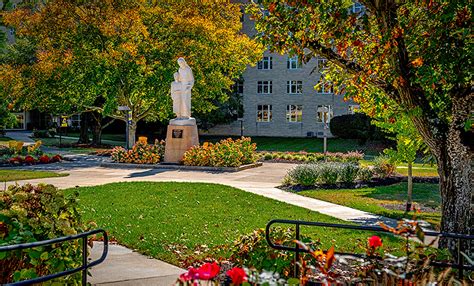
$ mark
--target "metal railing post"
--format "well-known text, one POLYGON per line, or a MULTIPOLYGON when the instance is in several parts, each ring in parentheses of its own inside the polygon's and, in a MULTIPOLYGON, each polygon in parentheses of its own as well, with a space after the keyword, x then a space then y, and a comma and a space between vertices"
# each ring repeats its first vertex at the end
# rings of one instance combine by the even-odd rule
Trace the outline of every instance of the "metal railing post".
POLYGON ((463 267, 464 265, 463 256, 461 252, 461 240, 459 237, 457 240, 457 263, 459 267, 458 276, 458 277, 461 281, 463 277, 463 267))
POLYGON ((87 236, 82 238, 82 265, 84 268, 82 271, 82 284, 83 286, 87 286, 87 271, 88 273, 87 266, 87 236))
MULTIPOLYGON (((300 247, 298 243, 296 243, 295 250, 295 264, 294 269, 296 278, 297 277, 299 277, 299 269, 298 265, 299 261, 299 249, 300 247)), ((296 223, 296 232, 295 237, 297 241, 300 241, 300 224, 298 223, 296 223)))

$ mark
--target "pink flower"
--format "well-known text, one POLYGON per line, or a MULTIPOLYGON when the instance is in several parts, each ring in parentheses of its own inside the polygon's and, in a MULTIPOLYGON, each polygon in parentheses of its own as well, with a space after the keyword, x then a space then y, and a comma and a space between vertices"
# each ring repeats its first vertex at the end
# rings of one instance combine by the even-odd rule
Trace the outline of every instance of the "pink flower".
POLYGON ((369 246, 376 249, 377 248, 382 246, 383 245, 382 240, 379 236, 373 236, 369 238, 368 241, 369 246))
POLYGON ((245 281, 247 281, 247 277, 245 271, 241 268, 235 267, 225 273, 231 278, 233 284, 236 285, 240 285, 245 281))

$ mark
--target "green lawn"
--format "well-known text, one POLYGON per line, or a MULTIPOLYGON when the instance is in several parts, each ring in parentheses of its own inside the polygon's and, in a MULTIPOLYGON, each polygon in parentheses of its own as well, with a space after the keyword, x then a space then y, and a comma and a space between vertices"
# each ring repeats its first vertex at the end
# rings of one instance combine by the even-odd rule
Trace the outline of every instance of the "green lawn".
MULTIPOLYGON (((283 152, 287 151, 292 152, 304 151, 311 152, 323 152, 323 139, 319 138, 297 138, 275 137, 252 137, 252 141, 256 143, 258 151, 279 151, 283 152)), ((328 151, 333 152, 362 151, 367 155, 374 156, 380 154, 386 146, 378 142, 370 142, 366 144, 360 145, 357 140, 351 140, 335 138, 333 139, 328 139, 328 151)), ((216 142, 224 137, 202 136, 200 141, 207 141, 216 142)))
MULTIPOLYGON (((214 257, 227 256, 226 246, 231 245, 238 236, 259 228, 264 228, 268 221, 276 218, 305 220, 338 223, 344 222, 322 214, 222 185, 199 183, 179 183, 136 182, 132 183, 116 183, 99 186, 70 189, 69 192, 78 191, 83 216, 87 220, 94 220, 98 226, 107 230, 118 242, 147 255, 178 265, 186 253, 196 258, 195 249, 206 245, 210 250, 204 252, 203 256, 207 254, 214 257), (178 257, 172 250, 180 250, 182 256, 178 257)), ((358 238, 364 242, 371 233, 362 233, 355 231, 302 227, 302 233, 311 234, 313 238, 320 238, 326 248, 334 243, 338 250, 355 250, 358 238)), ((388 246, 394 247, 393 241, 398 239, 391 236, 384 236, 384 242, 388 246)))
POLYGON ((44 178, 55 177, 61 177, 66 176, 69 174, 51 172, 47 171, 40 171, 20 170, 0 170, 0 180, 1 182, 10 181, 14 181, 30 179, 44 178))
MULTIPOLYGON (((299 192, 301 195, 318 199, 381 215, 397 219, 406 218, 413 219, 413 213, 405 213, 404 208, 406 200, 407 184, 404 183, 394 185, 371 188, 336 190, 323 190, 321 189, 299 192), (400 205, 400 210, 384 207, 384 205, 400 205)), ((437 184, 414 184, 413 199, 421 208, 422 212, 417 214, 417 218, 425 220, 437 226, 439 225, 441 217, 439 210, 441 198, 440 199, 439 188, 437 184)))

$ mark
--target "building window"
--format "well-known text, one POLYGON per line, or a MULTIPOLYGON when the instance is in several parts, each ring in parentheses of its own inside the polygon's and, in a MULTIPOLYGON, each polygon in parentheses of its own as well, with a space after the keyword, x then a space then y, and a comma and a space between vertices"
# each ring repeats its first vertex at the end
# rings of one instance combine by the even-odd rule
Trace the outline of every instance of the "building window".
POLYGON ((298 58, 297 56, 293 57, 288 57, 287 64, 287 69, 293 70, 295 69, 299 69, 300 67, 299 63, 298 58))
POLYGON ((319 71, 326 69, 327 69, 327 59, 318 56, 316 60, 317 62, 317 67, 319 71))
POLYGON ((233 89, 234 93, 241 94, 243 94, 244 86, 244 84, 243 79, 240 79, 236 80, 233 86, 233 89))
POLYGON ((333 116, 333 114, 332 109, 330 105, 318 105, 317 110, 317 122, 322 123, 330 123, 330 121, 333 116))
POLYGON ((355 114, 357 109, 358 111, 360 108, 360 106, 358 105, 349 105, 348 108, 348 114, 355 114))
POLYGON ((80 127, 81 115, 79 114, 75 114, 77 115, 72 115, 69 119, 69 126, 74 128, 78 128, 80 127))
POLYGON ((323 77, 321 75, 320 80, 321 81, 317 84, 316 89, 317 93, 326 94, 331 94, 332 92, 332 84, 329 82, 325 81, 323 77))
POLYGON ((294 81, 287 81, 287 93, 290 94, 302 94, 302 81, 298 81, 292 80, 294 81))
POLYGON ((302 122, 302 105, 287 105, 287 110, 286 114, 287 122, 302 122))
POLYGON ((260 70, 268 70, 272 69, 272 57, 263 57, 263 59, 262 60, 258 62, 257 67, 260 70))
POLYGON ((272 105, 258 105, 257 108, 257 122, 268 122, 272 121, 272 105))
POLYGON ((260 94, 271 94, 272 92, 272 81, 258 81, 257 84, 257 93, 260 94))

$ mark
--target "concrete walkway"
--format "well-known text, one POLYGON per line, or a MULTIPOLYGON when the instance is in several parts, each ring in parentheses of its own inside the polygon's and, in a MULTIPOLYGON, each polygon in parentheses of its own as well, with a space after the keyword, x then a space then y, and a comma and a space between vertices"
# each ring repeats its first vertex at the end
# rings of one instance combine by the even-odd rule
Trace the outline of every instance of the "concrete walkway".
MULTIPOLYGON (((152 285, 165 286, 173 285, 176 281, 180 274, 184 273, 185 270, 158 260, 149 258, 120 245, 109 244, 109 251, 106 260, 101 264, 93 268, 91 272, 92 276, 88 278, 88 282, 94 285, 107 285, 130 286, 152 285)), ((98 259, 102 253, 103 247, 103 242, 95 242, 91 252, 90 258, 94 260, 98 259)))
POLYGON ((29 137, 32 135, 31 131, 8 131, 10 132, 6 132, 6 137, 12 138, 14 140, 18 141, 22 141, 26 144, 24 145, 30 145, 35 144, 35 141, 29 137))
MULTIPOLYGON (((347 221, 355 222, 366 225, 372 225, 377 222, 382 221, 389 225, 397 225, 395 220, 339 205, 311 198, 305 197, 276 188, 289 169, 296 165, 284 163, 264 163, 262 167, 231 173, 192 171, 159 169, 119 169, 99 167, 100 163, 107 159, 94 156, 73 156, 72 161, 46 165, 38 165, 24 168, 28 169, 52 170, 70 174, 66 177, 48 178, 22 181, 18 183, 45 183, 52 184, 60 188, 66 188, 99 185, 116 182, 150 181, 155 182, 171 181, 180 182, 200 182, 221 184, 238 188, 245 191, 304 208, 347 221)), ((167 285, 172 284, 183 270, 157 260, 147 258, 123 247, 113 246, 106 262, 92 270, 93 278, 92 282, 97 284, 132 285, 167 285)), ((276 213, 275 218, 285 219, 276 213)))

